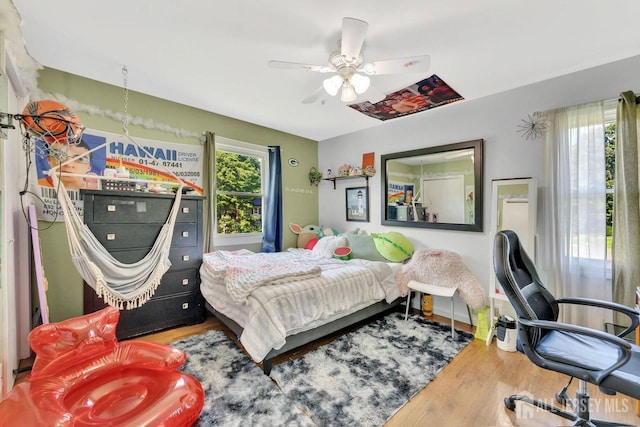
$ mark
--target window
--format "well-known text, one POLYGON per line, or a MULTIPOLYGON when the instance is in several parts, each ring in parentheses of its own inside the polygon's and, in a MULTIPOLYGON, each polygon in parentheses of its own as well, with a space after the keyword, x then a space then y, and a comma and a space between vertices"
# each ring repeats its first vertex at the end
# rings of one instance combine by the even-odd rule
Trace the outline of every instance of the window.
POLYGON ((216 148, 216 210, 215 239, 222 245, 258 243, 262 240, 263 219, 266 177, 268 172, 267 149, 268 148, 217 137, 216 148))
POLYGON ((605 161, 606 187, 605 191, 606 195, 606 258, 610 265, 612 259, 612 242, 614 195, 615 171, 615 154, 616 132, 616 121, 605 123, 605 161))
POLYGON ((605 163, 605 174, 606 216, 606 249, 607 273, 609 278, 611 277, 612 255, 613 217, 613 211, 615 176, 615 159, 616 137, 616 119, 617 99, 614 99, 605 101, 604 106, 604 145, 605 155, 604 159, 605 163))

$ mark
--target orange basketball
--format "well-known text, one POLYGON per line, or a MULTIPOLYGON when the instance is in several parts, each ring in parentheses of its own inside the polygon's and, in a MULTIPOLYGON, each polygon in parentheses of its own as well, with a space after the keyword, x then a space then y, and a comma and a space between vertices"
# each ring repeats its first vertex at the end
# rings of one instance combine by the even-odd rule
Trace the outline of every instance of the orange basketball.
POLYGON ((22 122, 27 132, 50 143, 59 143, 63 144, 76 142, 80 138, 84 128, 81 123, 75 112, 65 105, 59 102, 51 100, 30 101, 25 107, 22 114, 22 122))

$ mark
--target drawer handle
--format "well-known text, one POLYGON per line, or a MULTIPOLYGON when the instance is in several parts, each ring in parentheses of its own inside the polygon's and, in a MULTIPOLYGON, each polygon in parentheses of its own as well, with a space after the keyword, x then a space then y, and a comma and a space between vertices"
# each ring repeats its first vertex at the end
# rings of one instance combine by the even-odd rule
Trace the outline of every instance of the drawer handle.
POLYGON ((116 210, 116 206, 114 205, 108 205, 107 207, 107 211, 110 212, 115 212, 116 210))
POLYGON ((183 231, 182 233, 182 237, 189 237, 189 232, 187 231, 183 231))
POLYGON ((182 281, 182 285, 184 286, 189 284, 189 280, 188 278, 184 278, 182 281))
POLYGON ((189 261, 190 257, 189 255, 183 255, 182 258, 183 261, 189 261))
POLYGON ((185 310, 189 308, 189 303, 183 303, 182 305, 182 309, 185 310))
POLYGON ((189 207, 183 207, 182 209, 182 213, 187 214, 188 214, 190 210, 189 211, 189 207))
POLYGON ((108 239, 106 240, 112 241, 116 239, 116 234, 114 233, 108 233, 106 237, 108 239))

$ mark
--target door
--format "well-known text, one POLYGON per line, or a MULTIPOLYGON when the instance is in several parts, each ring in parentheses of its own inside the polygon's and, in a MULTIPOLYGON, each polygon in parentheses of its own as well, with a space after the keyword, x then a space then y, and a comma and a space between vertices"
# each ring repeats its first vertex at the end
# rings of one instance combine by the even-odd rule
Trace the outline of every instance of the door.
MULTIPOLYGON (((26 178, 25 153, 23 149, 18 123, 13 123, 16 129, 4 129, 0 137, 0 203, 2 208, 0 212, 0 231, 2 238, 0 249, 0 369, 1 383, 0 394, 3 398, 13 386, 15 377, 14 372, 18 367, 20 359, 29 357, 30 353, 27 337, 31 327, 30 308, 29 231, 20 203, 20 194, 26 178)), ((5 58, 0 73, 0 111, 12 114, 19 112, 26 103, 26 93, 15 76, 9 56, 4 51, 4 40, 0 38, 0 56, 5 58)))
POLYGON ((427 179, 422 181, 423 201, 423 206, 426 204, 433 222, 448 223, 465 223, 465 211, 464 176, 449 176, 441 178, 427 179), (452 197, 452 195, 459 195, 459 197, 452 197), (432 219, 435 214, 437 220, 432 219))

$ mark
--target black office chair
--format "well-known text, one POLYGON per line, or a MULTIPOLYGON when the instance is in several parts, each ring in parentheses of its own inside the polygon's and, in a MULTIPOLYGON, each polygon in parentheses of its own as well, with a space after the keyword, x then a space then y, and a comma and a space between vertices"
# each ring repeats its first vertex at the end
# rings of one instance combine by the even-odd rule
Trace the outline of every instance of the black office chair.
MULTIPOLYGON (((639 312, 622 305, 610 302, 583 298, 567 298, 555 299, 539 279, 535 266, 522 247, 515 232, 506 230, 497 233, 494 242, 494 267, 497 279, 518 315, 518 347, 535 364, 543 368, 562 373, 580 379, 575 401, 571 401, 574 412, 569 411, 523 395, 513 395, 504 399, 505 407, 515 411, 515 401, 522 401, 536 406, 566 419, 574 421, 574 425, 621 425, 589 418, 589 396, 586 383, 596 384, 606 394, 612 395, 618 392, 640 400, 640 347, 630 343, 619 337, 626 335, 638 326, 640 318, 639 312), (605 308, 623 313, 630 318, 632 324, 617 336, 585 327, 558 322, 559 304, 572 304, 605 308)), ((556 394, 556 400, 562 400, 556 394)))

